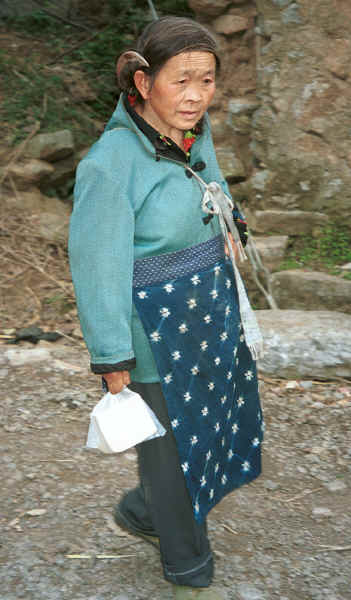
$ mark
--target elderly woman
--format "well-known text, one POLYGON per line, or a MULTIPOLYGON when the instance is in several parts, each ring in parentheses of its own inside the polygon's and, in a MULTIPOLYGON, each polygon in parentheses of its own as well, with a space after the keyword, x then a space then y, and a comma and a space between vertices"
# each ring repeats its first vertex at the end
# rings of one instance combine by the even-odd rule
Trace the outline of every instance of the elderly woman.
POLYGON ((167 430, 166 436, 138 445, 140 486, 126 493, 114 511, 118 525, 158 546, 165 578, 174 585, 175 599, 219 600, 223 596, 211 586, 214 566, 206 529, 206 515, 225 494, 259 476, 263 422, 258 396, 255 360, 261 339, 235 261, 246 240, 246 225, 233 204, 216 160, 207 112, 215 92, 215 78, 220 64, 214 39, 203 26, 187 18, 165 17, 149 25, 138 40, 136 50, 123 53, 116 66, 120 85, 124 91, 104 132, 78 167, 70 235, 70 260, 82 330, 90 353, 92 371, 103 376, 105 388, 117 395, 126 384, 144 398, 167 430))

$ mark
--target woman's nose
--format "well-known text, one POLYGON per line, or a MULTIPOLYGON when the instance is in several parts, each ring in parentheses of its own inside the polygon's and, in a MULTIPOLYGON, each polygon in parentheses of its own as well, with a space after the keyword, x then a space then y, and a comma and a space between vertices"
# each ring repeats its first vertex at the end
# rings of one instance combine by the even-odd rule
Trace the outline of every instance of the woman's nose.
POLYGON ((191 101, 196 102, 201 101, 202 97, 201 90, 199 86, 195 85, 189 85, 187 88, 186 98, 191 101))

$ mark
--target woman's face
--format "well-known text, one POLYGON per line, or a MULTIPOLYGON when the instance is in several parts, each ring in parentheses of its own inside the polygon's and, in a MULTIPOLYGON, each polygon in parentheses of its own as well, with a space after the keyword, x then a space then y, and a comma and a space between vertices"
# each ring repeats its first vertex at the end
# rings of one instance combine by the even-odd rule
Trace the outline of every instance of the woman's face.
POLYGON ((204 114, 211 102, 215 92, 215 76, 216 64, 214 55, 208 52, 196 51, 182 53, 169 59, 159 72, 151 86, 149 78, 144 74, 144 84, 138 85, 138 77, 136 77, 136 84, 145 101, 141 111, 142 116, 161 133, 173 138, 194 126, 204 114))

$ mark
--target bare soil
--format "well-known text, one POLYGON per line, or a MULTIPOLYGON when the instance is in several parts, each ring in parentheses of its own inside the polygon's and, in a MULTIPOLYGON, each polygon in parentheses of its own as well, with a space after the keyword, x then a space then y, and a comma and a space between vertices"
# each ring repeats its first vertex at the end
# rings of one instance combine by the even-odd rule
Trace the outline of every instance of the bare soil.
MULTIPOLYGON (((135 450, 116 455, 104 455, 84 448, 89 420, 89 413, 101 395, 99 380, 88 371, 88 354, 79 341, 66 339, 54 343, 40 342, 38 346, 50 351, 50 360, 14 367, 9 361, 8 350, 33 348, 28 342, 16 346, 0 345, 0 393, 1 397, 0 438, 2 478, 0 526, 2 530, 0 552, 1 600, 117 600, 172 599, 171 586, 163 580, 157 551, 146 543, 123 533, 111 520, 112 509, 124 491, 137 483, 135 450)), ((215 582, 229 600, 351 600, 350 492, 351 386, 346 382, 291 382, 260 379, 267 428, 264 449, 264 472, 258 480, 228 496, 209 515, 209 530, 217 565, 215 582)))

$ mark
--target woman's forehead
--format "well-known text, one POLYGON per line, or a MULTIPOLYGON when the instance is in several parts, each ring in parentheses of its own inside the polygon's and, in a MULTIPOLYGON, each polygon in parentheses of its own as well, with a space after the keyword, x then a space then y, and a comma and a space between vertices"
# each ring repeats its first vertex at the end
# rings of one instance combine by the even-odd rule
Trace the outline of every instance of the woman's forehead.
POLYGON ((214 55, 210 52, 198 51, 192 51, 188 52, 183 52, 169 59, 164 66, 165 69, 175 72, 196 72, 200 71, 205 73, 210 72, 214 72, 216 68, 216 63, 214 55))

